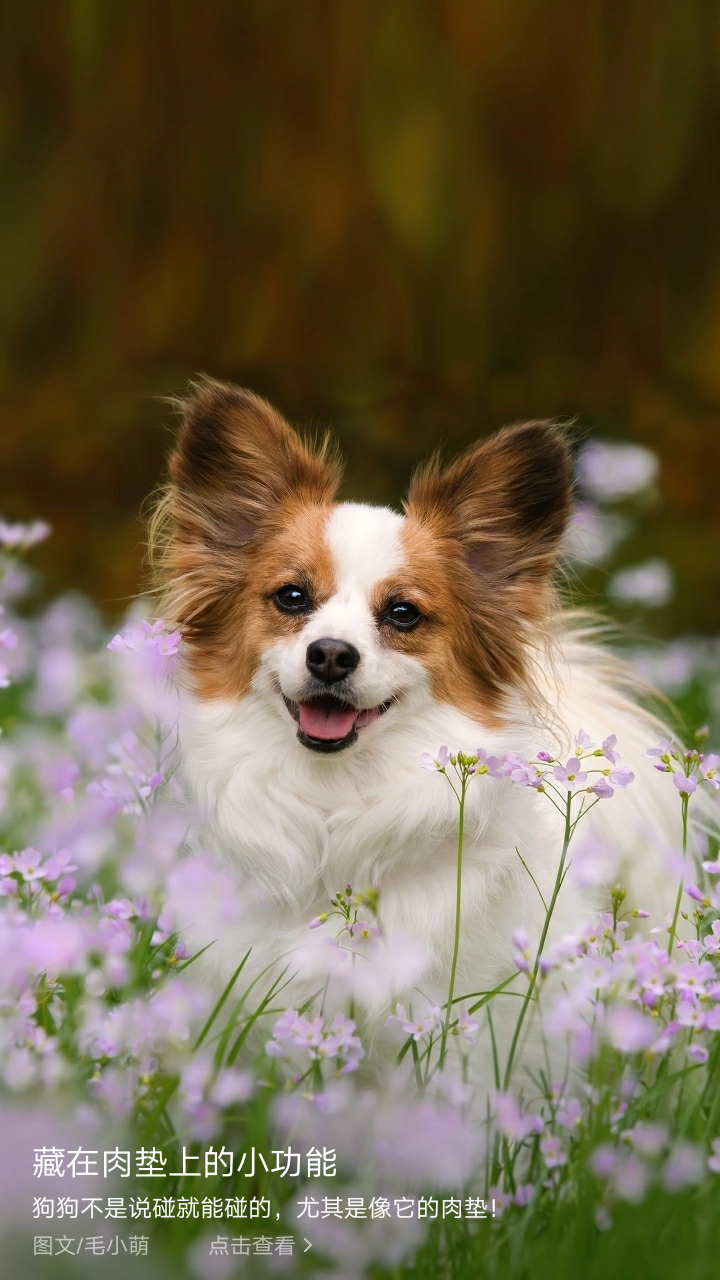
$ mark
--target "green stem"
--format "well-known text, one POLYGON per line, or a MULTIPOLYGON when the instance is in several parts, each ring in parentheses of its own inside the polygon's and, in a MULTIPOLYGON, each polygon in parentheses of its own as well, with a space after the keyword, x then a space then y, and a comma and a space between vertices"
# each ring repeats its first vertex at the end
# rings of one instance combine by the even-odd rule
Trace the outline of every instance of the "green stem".
POLYGON ((571 821, 571 797, 569 793, 566 800, 565 827, 563 846, 553 891, 546 914, 532 973, 529 978, 528 989, 522 1004, 511 1042, 505 1074, 503 1088, 508 1089, 522 1028, 536 985, 542 955, 555 905, 563 882, 566 858, 573 832, 573 825, 571 821))
POLYGON ((467 778, 463 775, 461 781, 461 790, 459 798, 459 811, 457 861, 456 896, 455 928, 453 952, 445 1017, 443 1026, 439 1064, 439 1068, 443 1067, 447 1051, 447 1041, 452 1015, 455 984, 459 951, 461 919, 461 904, 464 828, 465 802, 467 787, 467 778))
POLYGON ((680 879, 673 917, 669 935, 667 954, 671 958, 674 941, 676 936, 677 925, 684 888, 684 867, 687 850, 687 830, 689 795, 685 793, 681 793, 683 844, 683 874, 680 879))

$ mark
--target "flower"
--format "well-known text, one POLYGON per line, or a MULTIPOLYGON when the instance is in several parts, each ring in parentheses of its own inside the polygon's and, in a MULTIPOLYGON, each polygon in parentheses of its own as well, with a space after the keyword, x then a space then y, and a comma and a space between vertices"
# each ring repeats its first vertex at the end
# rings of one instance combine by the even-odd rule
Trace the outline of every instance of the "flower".
POLYGON ((14 868, 26 883, 34 883, 44 878, 44 871, 42 865, 42 854, 33 848, 29 847, 21 852, 14 855, 12 860, 14 868))
POLYGON ((518 1185, 515 1191, 513 1199, 515 1204, 520 1207, 526 1207, 530 1202, 535 1192, 535 1185, 531 1183, 527 1183, 518 1185))
POLYGON ((518 1101, 513 1094, 499 1090, 494 1097, 496 1126, 499 1133, 503 1136, 518 1142, 523 1141, 529 1134, 541 1132, 544 1126, 541 1117, 524 1114, 518 1101))
POLYGON ((479 1023, 471 1017, 466 1009, 461 1009, 458 1018, 456 1027, 454 1029, 455 1033, 459 1035, 468 1042, 472 1043, 479 1027, 479 1023))
POLYGON ((626 1137, 631 1142, 638 1153, 647 1158, 656 1158, 661 1154, 668 1141, 668 1126, 663 1123, 638 1122, 634 1127, 626 1131, 626 1137))
POLYGON ((513 962, 516 968, 525 973, 529 973, 530 967, 530 959, 529 940, 527 932, 524 928, 517 928, 512 935, 512 943, 515 949, 513 956, 513 962))
POLYGON ((565 767, 557 766, 552 770, 552 774, 571 794, 586 785, 588 774, 580 769, 577 757, 573 757, 567 761, 565 767))
POLYGON ((673 780, 674 784, 679 791, 684 794, 691 794, 695 792, 697 787, 697 782, 695 778, 691 776, 686 776, 678 772, 673 773, 673 780))
POLYGON ((612 764, 616 764, 620 761, 620 756, 615 750, 617 742, 617 736, 613 733, 604 739, 601 746, 602 755, 612 764))
POLYGON ((381 1182, 393 1180, 401 1184, 403 1195, 406 1188, 432 1185, 440 1188, 463 1187, 476 1171, 483 1154, 484 1140, 481 1131, 456 1107, 444 1101, 424 1097, 421 1101, 381 1103, 370 1123, 373 1140, 372 1145, 381 1182))
POLYGON ((667 763, 671 756, 678 758, 677 753, 677 749, 672 740, 662 739, 656 747, 652 747, 646 750, 644 754, 646 758, 658 758, 667 763))
POLYGON ((447 746, 440 746, 437 757, 434 757, 428 752, 423 753, 420 758, 421 766, 425 769, 442 771, 446 769, 451 760, 451 754, 447 746))
POLYGON ((675 1143, 671 1149, 662 1172, 662 1182, 666 1189, 671 1192, 680 1191, 690 1186, 697 1185, 703 1181, 705 1161, 699 1147, 690 1142, 680 1140, 675 1143))
POLYGON ((616 1006, 608 1012, 605 1026, 608 1039, 615 1048, 624 1053, 637 1053, 649 1047, 655 1038, 657 1029, 651 1018, 629 1007, 616 1006))
POLYGON ((712 754, 701 761, 699 768, 702 776, 715 790, 720 790, 720 755, 716 754, 712 754))
POLYGON ((633 782, 635 776, 633 772, 624 765, 619 765, 611 770, 609 777, 610 783, 615 787, 619 787, 623 789, 633 782))
POLYGON ((503 778, 505 775, 502 760, 495 756, 488 757, 484 749, 478 748, 476 752, 477 760, 477 764, 470 766, 470 772, 479 775, 488 774, 495 778, 503 778))
POLYGON ((579 1099, 573 1097, 566 1100, 558 1110, 556 1117, 558 1123, 561 1127, 569 1130, 576 1129, 581 1125, 583 1113, 582 1106, 579 1099))
POLYGON ((684 885, 684 892, 695 901, 697 901, 705 906, 710 906, 710 901, 694 883, 690 882, 684 885))
POLYGON ((686 1048, 687 1057, 693 1062, 699 1064, 705 1063, 708 1059, 709 1055, 708 1050, 703 1046, 697 1043, 693 1043, 686 1048))
POLYGON ((547 1136, 540 1141, 539 1146, 548 1170, 560 1167, 567 1163, 567 1156, 562 1150, 560 1138, 555 1136, 547 1136))
POLYGON ((608 593, 613 600, 622 603, 639 603, 648 608, 659 608, 667 604, 672 597, 674 588, 674 579, 670 568, 662 559, 654 558, 642 564, 627 568, 615 574, 609 583, 608 593))
POLYGON ((503 764, 503 772, 517 785, 538 788, 542 786, 542 775, 537 768, 512 752, 507 752, 503 764))
POLYGON ((46 538, 50 532, 50 526, 41 520, 35 520, 26 524, 20 523, 8 523, 0 518, 0 546, 8 548, 25 550, 35 545, 46 538))
POLYGON ((442 1014, 440 1008, 436 1006, 428 1006, 424 1014, 420 1018, 413 1020, 412 1016, 408 1016, 403 1004, 396 1004, 396 1014, 388 1016, 385 1023, 386 1026, 392 1026, 399 1022, 405 1034, 411 1036, 417 1042, 424 1036, 430 1034, 442 1026, 442 1014))
POLYGON ((601 502, 612 502, 633 496, 647 488, 655 481, 659 470, 659 463, 655 454, 642 445, 594 440, 585 445, 579 455, 577 466, 578 482, 583 489, 601 502))

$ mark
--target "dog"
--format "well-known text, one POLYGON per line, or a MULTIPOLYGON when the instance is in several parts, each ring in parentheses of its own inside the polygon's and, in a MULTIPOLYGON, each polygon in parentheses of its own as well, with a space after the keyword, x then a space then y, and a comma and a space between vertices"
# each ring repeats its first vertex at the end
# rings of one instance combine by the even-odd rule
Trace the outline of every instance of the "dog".
MULTIPOLYGON (((250 949, 244 978, 283 971, 283 1002, 296 1008, 322 987, 332 946, 318 947, 317 934, 337 935, 337 916, 309 931, 339 888, 377 886, 383 937, 403 940, 362 993, 373 1045, 396 998, 418 1005, 446 1000, 456 915, 458 803, 444 776, 420 767, 420 756, 441 748, 531 757, 542 746, 564 761, 581 728, 598 744, 612 734, 635 781, 610 801, 596 804, 576 836, 614 847, 628 906, 645 909, 657 923, 673 907, 678 880, 666 870, 662 851, 681 847, 680 804, 643 752, 668 731, 633 699, 633 676, 559 604, 554 578, 573 507, 573 453, 566 432, 550 422, 533 422, 504 429, 444 467, 436 457, 415 472, 403 510, 336 500, 342 466, 330 442, 305 442, 267 402, 246 390, 208 380, 195 385, 182 407, 182 422, 154 523, 162 613, 184 635, 180 727, 183 772, 213 842, 234 872, 247 904, 242 924, 214 942, 203 958, 209 980, 222 985, 250 949)), ((478 776, 467 790, 458 993, 488 992, 514 971, 512 931, 523 928, 536 945, 554 882, 562 839, 562 820, 543 796, 503 780, 478 776)), ((569 874, 558 899, 548 941, 561 937, 610 901, 611 884, 581 886, 569 874)), ((517 1002, 500 1000, 496 1034, 506 1044, 517 1002)), ((532 1060, 533 1032, 524 1057, 532 1060)))

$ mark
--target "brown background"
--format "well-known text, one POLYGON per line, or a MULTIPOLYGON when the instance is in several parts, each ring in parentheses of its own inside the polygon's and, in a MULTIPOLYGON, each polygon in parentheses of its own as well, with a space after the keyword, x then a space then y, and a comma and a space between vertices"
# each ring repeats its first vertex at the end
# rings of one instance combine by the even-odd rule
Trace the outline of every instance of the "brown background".
POLYGON ((585 430, 649 443, 661 455, 663 505, 650 514, 623 553, 632 562, 660 553, 680 576, 677 600, 655 618, 658 630, 720 630, 719 510, 720 416, 720 6, 698 0, 592 3, 569 0, 310 0, 57 2, 3 5, 1 135, 2 367, 0 509, 6 516, 47 518, 56 532, 38 555, 51 589, 80 586, 112 613, 137 589, 142 548, 141 502, 161 473, 172 415, 157 397, 179 391, 197 370, 240 381, 271 396, 295 422, 333 425, 351 461, 347 495, 396 500, 414 461, 439 441, 458 447, 510 419, 575 414, 585 430))

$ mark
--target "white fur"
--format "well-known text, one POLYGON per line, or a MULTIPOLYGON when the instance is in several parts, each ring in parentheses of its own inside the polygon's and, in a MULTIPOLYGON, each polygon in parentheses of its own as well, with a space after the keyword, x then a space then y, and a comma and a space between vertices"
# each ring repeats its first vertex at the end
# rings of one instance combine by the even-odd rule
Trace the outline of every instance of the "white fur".
MULTIPOLYGON (((676 887, 664 867, 663 850, 680 845, 679 806, 674 790, 643 755, 658 729, 603 672, 603 652, 571 638, 561 644, 556 673, 548 669, 540 675, 558 718, 556 740, 550 743, 519 695, 511 700, 503 729, 491 731, 454 707, 435 702, 423 664, 382 646, 367 602, 374 583, 401 566, 400 516, 388 510, 350 504, 338 506, 327 527, 338 583, 334 597, 310 617, 300 633, 266 651, 251 692, 240 701, 202 701, 187 688, 182 695, 181 741, 186 774, 216 844, 235 871, 247 904, 243 924, 205 953, 206 973, 225 982, 249 946, 254 949, 245 976, 289 955, 292 980, 282 1002, 295 1005, 321 986, 331 953, 307 924, 348 880, 359 890, 373 883, 381 888, 381 920, 392 950, 378 965, 376 997, 364 986, 365 1002, 377 1027, 383 1023, 390 995, 423 1004, 423 996, 441 1002, 446 996, 455 918, 457 805, 445 778, 420 768, 420 754, 446 744, 458 749, 530 755, 545 745, 564 756, 581 726, 598 742, 615 732, 623 759, 637 777, 627 791, 597 805, 576 838, 594 833, 620 848, 629 905, 648 908, 658 920, 672 907, 676 887), (305 677, 304 656, 309 640, 330 635, 353 642, 362 655, 352 686, 357 705, 369 707, 398 695, 389 712, 360 730, 356 744, 335 755, 318 755, 298 743, 295 725, 279 693, 297 699, 305 677)), ((546 798, 505 781, 479 776, 470 786, 466 822, 461 956, 456 993, 488 990, 513 972, 511 930, 523 926, 536 941, 545 915, 540 898, 517 854, 522 854, 546 900, 554 882, 561 844, 560 819, 546 798)), ((569 875, 558 900, 551 937, 560 936, 609 900, 608 892, 581 891, 569 875)), ((518 1001, 499 998, 496 1030, 505 1043, 518 1001)), ((487 1069, 487 1037, 476 1058, 480 1075, 487 1069)), ((539 1051, 531 1036, 524 1061, 539 1051)), ((196 942, 209 941, 198 928, 196 942)))
POLYGON ((324 636, 351 642, 361 654, 361 662, 348 683, 348 692, 357 706, 365 709, 375 707, 399 693, 404 694, 424 678, 424 672, 416 661, 382 646, 368 600, 373 586, 401 566, 403 558, 399 535, 403 517, 389 509, 350 503, 336 506, 326 526, 325 536, 333 559, 336 589, 331 599, 311 614, 305 626, 293 639, 278 642, 265 653, 256 686, 268 690, 279 685, 285 695, 293 700, 299 700, 308 677, 305 658, 308 645, 324 636))

